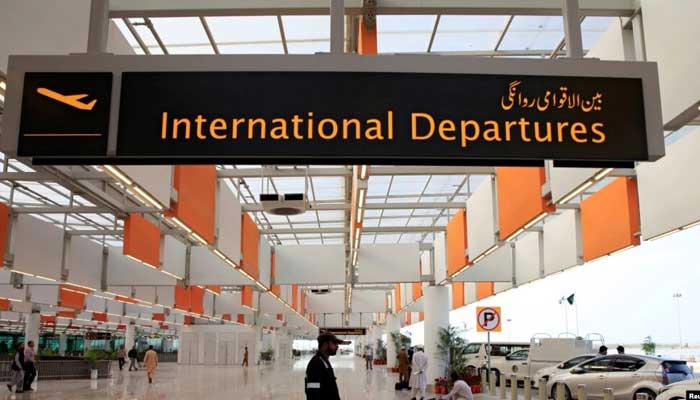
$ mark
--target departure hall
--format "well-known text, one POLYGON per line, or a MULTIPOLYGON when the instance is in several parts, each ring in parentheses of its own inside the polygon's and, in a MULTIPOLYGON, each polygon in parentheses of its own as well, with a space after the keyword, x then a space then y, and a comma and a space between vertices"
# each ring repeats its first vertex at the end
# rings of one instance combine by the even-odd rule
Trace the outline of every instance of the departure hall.
POLYGON ((0 0, 0 379, 0 399, 167 399, 430 400, 688 400, 700 392, 700 206, 700 23, 700 2, 691 0, 0 0))

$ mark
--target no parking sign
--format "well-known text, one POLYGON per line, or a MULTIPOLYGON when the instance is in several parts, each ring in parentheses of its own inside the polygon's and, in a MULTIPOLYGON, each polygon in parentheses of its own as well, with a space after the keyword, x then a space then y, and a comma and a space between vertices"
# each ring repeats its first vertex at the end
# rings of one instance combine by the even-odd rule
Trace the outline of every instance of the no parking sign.
POLYGON ((477 312, 477 332, 501 332, 501 307, 477 307, 476 314, 477 312))

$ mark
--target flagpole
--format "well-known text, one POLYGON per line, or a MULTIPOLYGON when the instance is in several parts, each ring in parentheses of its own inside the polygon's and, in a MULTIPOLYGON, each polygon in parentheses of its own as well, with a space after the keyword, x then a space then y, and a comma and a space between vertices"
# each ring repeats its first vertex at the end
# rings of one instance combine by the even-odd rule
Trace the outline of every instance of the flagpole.
POLYGON ((576 332, 577 338, 579 335, 579 326, 578 309, 578 303, 575 298, 576 298, 576 292, 574 292, 574 302, 576 317, 576 332))

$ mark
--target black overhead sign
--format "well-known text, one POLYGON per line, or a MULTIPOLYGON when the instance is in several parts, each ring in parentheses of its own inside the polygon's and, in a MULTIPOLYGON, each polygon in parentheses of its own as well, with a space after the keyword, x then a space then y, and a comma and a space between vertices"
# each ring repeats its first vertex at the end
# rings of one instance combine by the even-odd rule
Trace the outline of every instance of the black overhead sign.
POLYGON ((345 328, 321 328, 321 332, 329 333, 333 334, 337 336, 339 335, 348 336, 360 336, 365 335, 367 330, 366 328, 352 327, 347 327, 345 328))
POLYGON ((115 151, 108 157, 106 133, 109 124, 110 73, 26 74, 19 141, 19 156, 35 157, 35 162, 90 163, 349 163, 453 165, 482 164, 536 165, 547 159, 578 165, 602 166, 649 159, 641 78, 586 77, 426 73, 352 72, 123 72, 121 79, 121 90, 115 151))

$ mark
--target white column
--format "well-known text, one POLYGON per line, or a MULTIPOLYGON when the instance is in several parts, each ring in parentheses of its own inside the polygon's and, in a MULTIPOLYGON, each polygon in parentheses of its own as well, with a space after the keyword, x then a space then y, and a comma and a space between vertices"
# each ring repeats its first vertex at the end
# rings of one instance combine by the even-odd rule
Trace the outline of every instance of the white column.
POLYGON ((386 343, 387 353, 387 368, 397 367, 397 352, 392 340, 391 333, 400 333, 400 327, 399 316, 395 314, 390 314, 387 319, 386 328, 385 332, 387 335, 386 343))
POLYGON ((91 2, 88 41, 88 53, 104 53, 106 50, 108 37, 109 23, 109 0, 92 0, 91 2))
POLYGON ((127 352, 134 347, 135 343, 135 336, 136 331, 135 329, 135 325, 129 324, 126 325, 125 334, 125 343, 124 345, 127 352))
POLYGON ((67 336, 64 332, 59 335, 59 351, 58 351, 60 356, 65 356, 67 341, 67 336))
POLYGON ((264 350, 263 347, 263 330, 261 325, 259 325, 259 322, 256 318, 256 325, 254 326, 255 332, 255 346, 253 349, 249 349, 249 361, 250 365, 257 365, 259 361, 259 356, 260 352, 264 350))
POLYGON ((331 53, 343 53, 344 49, 344 38, 345 32, 344 23, 345 17, 344 0, 330 0, 330 23, 331 53))
POLYGON ((38 345, 40 326, 41 323, 40 318, 40 312, 32 312, 26 316, 25 327, 25 344, 32 340, 35 344, 34 350, 38 352, 38 345))
POLYGON ((427 382, 432 383, 437 378, 443 376, 445 367, 438 354, 439 329, 449 327, 449 321, 450 301, 448 288, 444 286, 429 286, 424 288, 424 341, 425 353, 428 359, 427 382))

